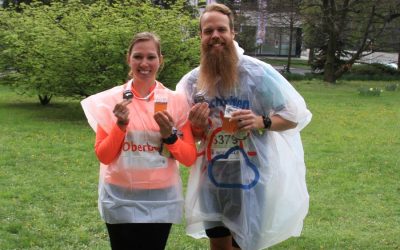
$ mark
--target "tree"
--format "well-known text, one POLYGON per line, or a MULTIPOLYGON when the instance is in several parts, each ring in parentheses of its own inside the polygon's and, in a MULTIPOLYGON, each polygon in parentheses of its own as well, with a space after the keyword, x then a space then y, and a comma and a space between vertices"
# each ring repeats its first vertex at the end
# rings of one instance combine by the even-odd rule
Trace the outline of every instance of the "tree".
POLYGON ((291 66, 291 61, 293 49, 293 42, 295 37, 297 37, 296 31, 296 27, 300 26, 300 4, 301 0, 283 0, 279 1, 275 1, 273 7, 272 5, 270 9, 271 13, 270 16, 272 17, 271 20, 276 20, 269 25, 283 28, 287 33, 289 39, 288 44, 289 48, 288 49, 288 58, 285 70, 289 74, 291 66))
POLYGON ((308 33, 306 36, 307 45, 311 48, 318 48, 315 58, 313 62, 315 68, 323 67, 324 77, 325 81, 333 83, 351 68, 354 63, 364 55, 366 51, 372 52, 378 48, 371 50, 373 42, 387 30, 387 24, 399 17, 400 4, 399 0, 389 0, 384 2, 376 0, 370 1, 352 0, 305 0, 303 4, 304 11, 303 13, 305 29, 308 33))
POLYGON ((42 104, 47 104, 53 95, 73 97, 84 97, 122 83, 126 80, 128 71, 125 55, 131 38, 135 33, 143 31, 153 31, 161 37, 165 66, 158 78, 169 87, 173 87, 180 77, 199 62, 199 43, 197 38, 198 21, 182 10, 185 2, 180 1, 166 9, 155 6, 149 2, 138 0, 132 0, 119 3, 96 2, 92 4, 83 4, 78 1, 70 1, 66 3, 56 2, 47 5, 37 2, 28 5, 20 4, 18 12, 13 9, 0 10, 0 27, 4 27, 0 32, 0 72, 5 72, 6 76, 0 79, 2 83, 11 85, 15 90, 25 94, 38 95, 42 104))

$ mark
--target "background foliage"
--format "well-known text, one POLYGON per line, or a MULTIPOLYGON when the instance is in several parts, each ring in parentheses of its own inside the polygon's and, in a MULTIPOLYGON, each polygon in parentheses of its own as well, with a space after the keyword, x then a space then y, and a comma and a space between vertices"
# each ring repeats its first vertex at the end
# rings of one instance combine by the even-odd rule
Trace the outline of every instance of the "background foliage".
POLYGON ((1 80, 2 84, 10 84, 21 93, 50 96, 54 94, 61 96, 87 96, 116 85, 123 83, 127 78, 128 69, 125 60, 125 54, 132 36, 136 33, 144 31, 153 31, 160 36, 162 43, 162 50, 165 60, 165 66, 158 79, 168 86, 174 86, 182 75, 198 64, 199 60, 199 40, 197 36, 197 18, 193 18, 185 9, 183 1, 178 1, 167 9, 156 6, 144 1, 134 0, 111 4, 103 1, 96 2, 92 4, 83 4, 79 1, 73 0, 65 3, 59 2, 53 2, 49 5, 44 5, 38 1, 28 5, 21 4, 17 9, 0 9, 0 71, 5 74, 1 80))

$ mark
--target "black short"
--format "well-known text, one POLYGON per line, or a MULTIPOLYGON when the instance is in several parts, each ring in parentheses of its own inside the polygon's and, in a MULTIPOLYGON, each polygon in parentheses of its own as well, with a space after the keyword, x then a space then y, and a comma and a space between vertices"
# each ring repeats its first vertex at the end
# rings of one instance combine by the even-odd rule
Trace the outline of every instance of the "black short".
MULTIPOLYGON (((219 227, 216 227, 204 230, 206 231, 206 235, 210 238, 219 238, 229 236, 231 236, 231 233, 229 229, 225 227, 221 226, 217 226, 219 227)), ((232 236, 232 245, 233 247, 240 248, 236 241, 235 241, 232 236)))
POLYGON ((134 223, 114 224, 110 224, 106 223, 112 250, 126 250, 130 249, 141 250, 164 250, 166 245, 172 224, 170 223, 134 223))

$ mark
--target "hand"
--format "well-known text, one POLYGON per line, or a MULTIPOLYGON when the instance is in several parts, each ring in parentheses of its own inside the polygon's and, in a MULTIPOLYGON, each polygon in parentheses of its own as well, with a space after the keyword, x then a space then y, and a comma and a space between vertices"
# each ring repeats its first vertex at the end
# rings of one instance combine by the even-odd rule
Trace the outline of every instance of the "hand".
POLYGON ((193 127, 203 129, 204 132, 207 129, 208 125, 208 118, 210 111, 209 106, 208 108, 208 103, 204 102, 200 103, 198 103, 193 106, 189 114, 189 120, 191 123, 193 127))
POLYGON ((158 111, 160 112, 156 112, 153 116, 154 120, 156 121, 160 128, 160 133, 162 137, 162 138, 166 138, 170 136, 171 135, 174 124, 173 118, 170 115, 167 111, 158 111))
POLYGON ((117 119, 117 123, 120 128, 124 130, 129 123, 129 110, 127 106, 133 101, 131 100, 123 100, 123 101, 115 105, 113 112, 115 116, 117 119))
POLYGON ((239 130, 244 131, 248 131, 254 129, 260 129, 264 127, 263 121, 262 117, 254 114, 251 110, 243 109, 239 110, 232 113, 232 118, 229 120, 232 122, 237 122, 238 131, 239 130))

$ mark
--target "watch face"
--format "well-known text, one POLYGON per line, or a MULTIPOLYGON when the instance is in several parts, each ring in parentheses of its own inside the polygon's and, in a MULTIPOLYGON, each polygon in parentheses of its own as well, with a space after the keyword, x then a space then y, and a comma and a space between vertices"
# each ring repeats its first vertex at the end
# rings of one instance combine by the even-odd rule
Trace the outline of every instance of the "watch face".
POLYGON ((265 129, 269 129, 271 126, 271 120, 268 116, 264 116, 263 118, 264 126, 265 129))

